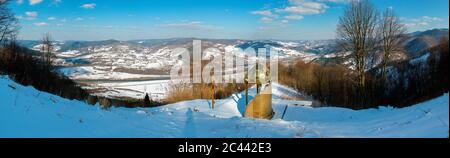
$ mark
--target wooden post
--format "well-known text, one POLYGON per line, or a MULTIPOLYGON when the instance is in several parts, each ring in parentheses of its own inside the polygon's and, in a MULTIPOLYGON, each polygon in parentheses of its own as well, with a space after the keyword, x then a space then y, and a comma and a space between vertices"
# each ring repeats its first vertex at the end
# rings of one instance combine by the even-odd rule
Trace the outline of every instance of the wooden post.
POLYGON ((281 119, 284 119, 284 117, 286 113, 288 106, 287 104, 282 115, 281 119))
POLYGON ((246 107, 249 103, 248 90, 248 80, 245 80, 245 93, 246 107))
POLYGON ((214 110, 214 105, 215 107, 214 103, 215 105, 215 88, 214 77, 212 77, 212 110, 214 110))
POLYGON ((259 59, 257 59, 256 64, 256 73, 255 71, 256 75, 256 86, 257 94, 259 94, 261 90, 260 91, 261 85, 260 78, 259 74, 260 75, 259 59))
POLYGON ((247 106, 249 104, 248 91, 249 86, 247 85, 249 84, 248 79, 248 74, 245 74, 244 82, 245 90, 245 98, 246 104, 245 105, 247 106))

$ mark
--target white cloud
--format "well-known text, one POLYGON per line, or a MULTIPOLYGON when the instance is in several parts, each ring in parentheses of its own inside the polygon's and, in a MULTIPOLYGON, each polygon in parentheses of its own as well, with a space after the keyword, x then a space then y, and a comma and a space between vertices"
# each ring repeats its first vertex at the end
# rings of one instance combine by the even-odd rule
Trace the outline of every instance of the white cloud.
POLYGON ((29 17, 33 17, 34 18, 38 16, 38 13, 34 11, 28 11, 30 12, 25 12, 25 15, 29 17))
POLYGON ((273 19, 268 17, 263 17, 259 20, 263 23, 269 23, 273 21, 273 19))
POLYGON ((51 21, 56 20, 56 18, 54 17, 49 17, 48 20, 51 21))
POLYGON ((184 21, 186 22, 176 23, 168 23, 160 25, 158 26, 165 28, 173 28, 180 29, 197 30, 213 30, 217 29, 215 27, 210 25, 206 25, 204 22, 198 21, 184 21))
POLYGON ((318 0, 318 2, 324 2, 339 3, 348 3, 352 0, 318 0))
POLYGON ((423 17, 410 19, 406 18, 402 18, 403 21, 405 21, 405 26, 411 28, 420 28, 430 26, 435 26, 434 24, 445 21, 444 20, 444 19, 438 17, 422 16, 423 17))
POLYGON ((421 22, 417 24, 420 26, 428 26, 430 24, 427 22, 421 22))
POLYGON ((23 4, 23 0, 18 0, 15 2, 19 5, 23 4))
POLYGON ((40 26, 38 27, 43 26, 47 26, 48 24, 44 22, 40 22, 38 23, 34 23, 35 26, 40 26))
POLYGON ((277 12, 284 12, 294 14, 301 14, 305 15, 314 14, 318 14, 323 13, 329 8, 325 3, 316 1, 308 0, 289 0, 290 6, 281 9, 277 9, 277 12))
POLYGON ((288 6, 280 9, 276 9, 277 12, 284 12, 294 14, 301 14, 305 15, 314 14, 320 14, 325 12, 329 7, 326 3, 347 3, 351 1, 349 0, 288 0, 289 4, 288 6))
POLYGON ((29 4, 32 5, 36 5, 42 2, 44 0, 29 0, 29 4))
POLYGON ((435 17, 423 16, 422 19, 427 22, 439 21, 443 21, 443 19, 441 18, 435 17))
POLYGON ((25 20, 35 20, 38 15, 38 13, 34 11, 27 11, 29 12, 25 12, 26 18, 25 16, 25 20))
POLYGON ((267 10, 261 10, 259 11, 252 11, 251 14, 256 15, 261 15, 269 17, 274 17, 275 15, 271 12, 273 11, 267 10))
MULTIPOLYGON (((330 8, 327 4, 334 3, 347 3, 351 0, 288 0, 287 4, 283 5, 283 7, 279 8, 271 8, 262 10, 249 12, 254 15, 260 15, 264 16, 260 20, 260 22, 265 23, 270 23, 276 20, 281 24, 285 24, 293 20, 301 20, 305 18, 304 16, 307 15, 321 14, 326 12, 327 9, 330 8), (283 16, 283 19, 277 20, 278 16, 283 16)), ((279 25, 284 26, 286 25, 279 25)))
POLYGON ((95 3, 90 3, 88 4, 84 4, 80 7, 82 8, 87 9, 93 9, 97 6, 96 5, 95 3))
POLYGON ((283 17, 288 20, 302 20, 304 17, 300 15, 290 15, 283 17))
POLYGON ((74 20, 77 21, 83 21, 84 19, 80 17, 78 17, 74 20))
POLYGON ((415 27, 422 27, 427 26, 430 24, 426 22, 420 22, 418 23, 409 23, 405 24, 405 26, 410 28, 415 27))
MULTIPOLYGON (((320 9, 324 7, 322 6, 326 5, 320 2, 311 0, 289 0, 289 3, 296 6, 304 6, 309 8, 320 9)), ((327 1, 323 1, 321 2, 325 2, 327 1)))

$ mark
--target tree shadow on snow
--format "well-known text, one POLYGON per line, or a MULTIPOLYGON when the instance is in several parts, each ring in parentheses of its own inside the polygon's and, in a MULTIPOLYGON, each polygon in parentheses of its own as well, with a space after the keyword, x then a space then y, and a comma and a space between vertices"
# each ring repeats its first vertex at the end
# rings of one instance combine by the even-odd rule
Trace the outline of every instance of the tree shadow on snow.
MULTIPOLYGON (((243 117, 245 115, 245 111, 247 106, 246 104, 246 100, 245 95, 239 94, 238 95, 234 95, 234 97, 233 98, 237 105, 238 110, 243 117)), ((248 98, 249 103, 254 97, 249 95, 248 98)))
POLYGON ((197 129, 194 120, 194 112, 190 107, 186 113, 186 119, 185 126, 183 132, 184 130, 184 136, 187 138, 195 138, 197 136, 196 131, 197 129))

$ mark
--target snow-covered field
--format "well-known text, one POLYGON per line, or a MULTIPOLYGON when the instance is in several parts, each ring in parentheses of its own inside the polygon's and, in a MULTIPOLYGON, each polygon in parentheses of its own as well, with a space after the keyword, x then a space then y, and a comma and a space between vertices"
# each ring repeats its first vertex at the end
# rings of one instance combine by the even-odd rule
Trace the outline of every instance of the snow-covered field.
POLYGON ((169 80, 156 80, 152 81, 134 81, 112 82, 101 82, 97 84, 91 84, 90 88, 105 88, 107 89, 103 92, 94 95, 100 96, 111 97, 111 96, 118 97, 123 97, 136 98, 140 99, 144 98, 145 94, 149 94, 150 98, 153 100, 163 100, 167 98, 167 93, 170 89, 171 81, 169 80))
POLYGON ((449 98, 448 94, 430 101, 410 107, 401 109, 387 108, 373 109, 357 111, 339 108, 313 108, 309 107, 310 102, 291 101, 280 99, 285 95, 298 95, 290 89, 279 85, 274 84, 274 91, 273 106, 276 113, 274 120, 261 120, 242 118, 244 108, 242 95, 238 94, 228 99, 218 100, 215 110, 211 110, 209 100, 200 100, 188 101, 156 108, 139 108, 135 109, 119 108, 114 108, 107 110, 102 110, 97 106, 91 106, 79 101, 72 101, 38 91, 31 87, 24 87, 13 82, 6 77, 0 75, 0 137, 118 137, 122 138, 135 137, 165 138, 180 137, 243 138, 252 137, 280 137, 284 138, 323 137, 449 137, 449 98), (288 106, 286 114, 282 120, 282 114, 286 106, 288 106))
MULTIPOLYGON (((124 80, 129 79, 150 78, 155 78, 166 77, 169 75, 151 75, 135 74, 131 73, 115 72, 113 70, 107 71, 109 70, 104 70, 103 71, 101 67, 95 66, 85 66, 81 67, 72 67, 62 68, 58 71, 62 74, 75 80, 124 80)), ((104 69, 109 69, 107 68, 102 68, 104 69)))

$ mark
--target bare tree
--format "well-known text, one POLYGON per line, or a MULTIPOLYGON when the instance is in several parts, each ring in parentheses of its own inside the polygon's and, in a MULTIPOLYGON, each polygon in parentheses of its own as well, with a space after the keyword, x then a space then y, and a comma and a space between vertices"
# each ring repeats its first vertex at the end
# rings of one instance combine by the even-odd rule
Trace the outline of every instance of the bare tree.
POLYGON ((400 18, 396 16, 392 8, 387 8, 383 14, 383 18, 380 24, 380 28, 379 33, 381 37, 381 42, 382 46, 381 47, 383 55, 381 73, 382 80, 386 77, 386 68, 388 63, 391 59, 391 55, 396 52, 399 52, 404 51, 402 44, 402 36, 404 36, 407 30, 406 28, 401 22, 400 18))
POLYGON ((45 33, 41 41, 41 57, 43 64, 43 66, 47 67, 51 67, 53 60, 53 55, 54 47, 52 38, 50 34, 51 33, 45 33))
POLYGON ((370 54, 374 52, 376 45, 377 38, 376 31, 378 19, 378 14, 375 8, 371 2, 367 0, 352 0, 344 11, 344 15, 340 17, 339 22, 337 28, 337 33, 339 44, 342 50, 352 52, 352 58, 355 63, 355 70, 357 74, 357 78, 356 80, 358 88, 362 95, 365 88, 365 71, 367 67, 367 59, 370 54))
POLYGON ((17 20, 14 15, 8 7, 9 2, 11 2, 11 0, 0 0, 0 43, 4 44, 5 42, 6 44, 7 39, 14 38, 18 30, 18 25, 17 20))

